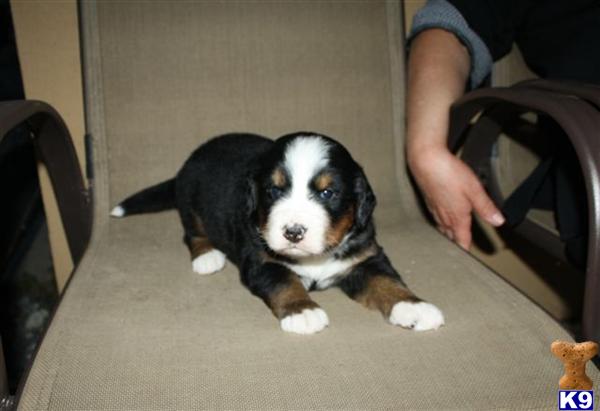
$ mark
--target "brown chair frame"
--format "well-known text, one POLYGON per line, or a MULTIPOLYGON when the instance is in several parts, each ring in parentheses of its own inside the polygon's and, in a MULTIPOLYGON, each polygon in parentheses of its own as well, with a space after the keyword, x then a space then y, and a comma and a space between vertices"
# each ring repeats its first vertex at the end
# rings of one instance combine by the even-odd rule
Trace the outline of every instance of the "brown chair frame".
MULTIPOLYGON (((90 191, 86 188, 74 146, 70 134, 61 117, 50 105, 37 101, 13 101, 0 103, 0 142, 4 139, 11 130, 22 124, 27 124, 31 132, 31 138, 38 159, 44 163, 47 169, 54 191, 71 256, 75 268, 81 259, 88 245, 92 230, 92 203, 90 197, 90 191)), ((11 409, 13 402, 9 392, 4 359, 0 340, 0 410, 11 409)))
MULTIPOLYGON (((501 203, 498 187, 489 166, 493 146, 499 136, 502 126, 501 121, 503 109, 516 110, 522 112, 533 112, 549 116, 565 131, 577 154, 584 177, 588 200, 589 216, 589 234, 585 292, 583 310, 583 338, 600 341, 600 260, 600 141, 596 135, 600 127, 600 87, 566 82, 553 82, 545 80, 536 80, 520 83, 510 88, 492 88, 477 90, 467 94, 452 106, 451 113, 451 123, 449 133, 449 146, 455 151, 465 140, 469 140, 469 150, 463 154, 463 158, 490 187, 495 201, 501 203), (480 117, 473 123, 473 118, 480 112, 480 117)), ((529 230, 530 237, 543 239, 544 233, 529 230)))

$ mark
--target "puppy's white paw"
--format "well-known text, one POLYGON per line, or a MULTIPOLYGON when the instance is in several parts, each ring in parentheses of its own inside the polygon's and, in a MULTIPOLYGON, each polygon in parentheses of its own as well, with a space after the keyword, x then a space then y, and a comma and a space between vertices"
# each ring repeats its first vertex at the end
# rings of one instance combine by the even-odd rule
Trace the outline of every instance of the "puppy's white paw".
POLYGON ((329 320, 325 311, 320 308, 316 308, 312 309, 305 309, 300 313, 287 316, 280 321, 281 328, 285 331, 301 334, 311 334, 319 332, 329 325, 329 320))
POLYGON ((192 261, 193 271, 201 275, 206 275, 214 273, 222 269, 225 265, 226 259, 225 254, 218 250, 214 249, 199 256, 192 261))
POLYGON ((412 329, 416 331, 422 331, 436 329, 444 324, 444 317, 441 311, 435 305, 425 302, 419 302, 415 303, 409 302, 399 302, 393 306, 389 319, 390 323, 403 327, 412 329))

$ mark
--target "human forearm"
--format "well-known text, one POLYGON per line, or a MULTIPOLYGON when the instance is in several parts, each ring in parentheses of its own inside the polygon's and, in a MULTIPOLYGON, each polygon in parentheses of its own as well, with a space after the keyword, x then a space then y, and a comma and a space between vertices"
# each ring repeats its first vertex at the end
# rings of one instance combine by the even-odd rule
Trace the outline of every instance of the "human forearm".
POLYGON ((408 164, 440 231, 467 250, 471 245, 471 214, 474 210, 485 220, 494 225, 503 224, 503 217, 485 192, 482 185, 470 168, 448 150, 447 141, 450 107, 464 92, 470 69, 470 57, 468 51, 453 34, 439 29, 430 29, 419 34, 413 39, 409 61, 407 155, 408 164))
POLYGON ((454 34, 441 29, 431 29, 424 31, 415 37, 411 45, 411 51, 409 56, 407 114, 407 150, 409 165, 414 166, 414 162, 423 154, 432 150, 445 149, 449 118, 449 108, 464 92, 470 69, 470 58, 467 50, 454 34))

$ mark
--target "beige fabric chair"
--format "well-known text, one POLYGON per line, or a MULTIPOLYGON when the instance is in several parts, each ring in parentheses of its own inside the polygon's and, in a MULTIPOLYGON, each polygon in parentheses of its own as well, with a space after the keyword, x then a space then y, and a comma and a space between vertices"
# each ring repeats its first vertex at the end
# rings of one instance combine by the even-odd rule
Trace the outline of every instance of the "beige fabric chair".
MULTIPOLYGON (((69 285, 34 362, 20 396, 19 409, 556 409, 556 388, 563 367, 550 353, 550 342, 571 337, 535 305, 423 222, 406 174, 403 156, 404 108, 403 50, 401 5, 394 1, 280 2, 81 2, 88 132, 93 139, 95 218, 91 244, 69 285), (364 167, 380 202, 376 214, 380 241, 410 286, 420 295, 442 307, 448 324, 438 331, 419 333, 395 328, 335 290, 316 293, 315 298, 328 313, 332 324, 323 332, 309 337, 285 334, 263 304, 240 285, 234 266, 208 278, 193 274, 175 212, 108 220, 109 208, 129 193, 173 175, 192 149, 212 135, 232 131, 250 131, 273 136, 304 129, 320 131, 342 140, 364 167)), ((600 380, 596 368, 587 366, 596 384, 600 380)))

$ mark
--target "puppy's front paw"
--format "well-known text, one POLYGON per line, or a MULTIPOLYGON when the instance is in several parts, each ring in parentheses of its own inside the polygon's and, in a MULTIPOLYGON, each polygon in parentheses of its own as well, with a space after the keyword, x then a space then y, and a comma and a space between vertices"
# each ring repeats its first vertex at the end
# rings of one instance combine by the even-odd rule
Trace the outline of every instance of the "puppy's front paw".
POLYGON ((292 314, 285 317, 280 321, 281 328, 285 331, 301 334, 311 334, 319 332, 329 325, 329 320, 325 311, 320 308, 315 308, 311 309, 305 309, 301 312, 296 314, 292 314))
POLYGON ((389 319, 390 323, 403 327, 412 329, 416 331, 422 331, 436 329, 444 324, 444 317, 441 311, 435 305, 425 302, 418 302, 416 303, 403 301, 403 302, 396 303, 392 309, 389 319))
POLYGON ((210 251, 200 255, 193 260, 192 263, 193 271, 201 275, 206 275, 214 273, 220 270, 225 266, 226 258, 224 254, 218 250, 214 249, 210 251))

